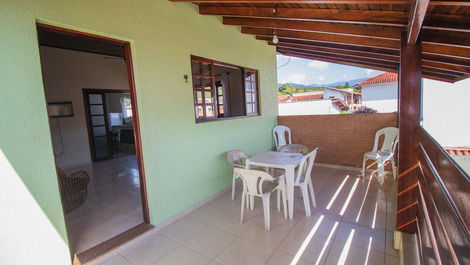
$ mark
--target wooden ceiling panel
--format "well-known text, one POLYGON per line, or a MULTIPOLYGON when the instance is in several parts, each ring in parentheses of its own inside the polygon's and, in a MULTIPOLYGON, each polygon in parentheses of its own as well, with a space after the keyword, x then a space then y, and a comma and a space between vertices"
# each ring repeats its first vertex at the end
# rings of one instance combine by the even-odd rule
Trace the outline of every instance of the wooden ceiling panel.
POLYGON ((222 16, 224 25, 241 26, 242 33, 255 35, 257 39, 270 42, 275 34, 279 37, 278 51, 293 55, 324 60, 375 69, 397 69, 401 32, 407 31, 411 43, 422 41, 422 63, 424 76, 451 82, 468 77, 470 73, 470 1, 466 0, 196 0, 169 0, 175 2, 192 2, 199 5, 200 15, 215 15, 222 16))

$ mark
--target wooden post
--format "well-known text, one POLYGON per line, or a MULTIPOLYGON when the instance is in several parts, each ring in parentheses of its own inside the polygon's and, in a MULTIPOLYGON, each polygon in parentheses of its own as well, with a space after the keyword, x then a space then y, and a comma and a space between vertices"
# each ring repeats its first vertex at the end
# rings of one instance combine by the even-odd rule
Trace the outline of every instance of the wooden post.
POLYGON ((416 203, 418 196, 417 175, 419 170, 418 165, 418 154, 421 100, 421 42, 409 45, 408 46, 407 33, 403 32, 401 38, 400 62, 399 75, 399 134, 398 157, 397 221, 397 230, 405 232, 415 232, 416 228, 416 203))

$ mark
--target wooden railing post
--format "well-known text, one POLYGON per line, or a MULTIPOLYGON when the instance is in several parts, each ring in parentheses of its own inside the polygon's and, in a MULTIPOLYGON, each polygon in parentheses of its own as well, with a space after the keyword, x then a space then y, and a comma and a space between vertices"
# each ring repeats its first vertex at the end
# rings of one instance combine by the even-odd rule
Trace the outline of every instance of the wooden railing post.
POLYGON ((405 232, 415 232, 416 228, 416 203, 418 196, 417 175, 419 171, 418 164, 419 129, 420 125, 421 97, 421 43, 417 42, 408 46, 407 36, 406 32, 403 32, 401 38, 400 62, 399 75, 399 136, 398 161, 397 218, 397 230, 405 232))

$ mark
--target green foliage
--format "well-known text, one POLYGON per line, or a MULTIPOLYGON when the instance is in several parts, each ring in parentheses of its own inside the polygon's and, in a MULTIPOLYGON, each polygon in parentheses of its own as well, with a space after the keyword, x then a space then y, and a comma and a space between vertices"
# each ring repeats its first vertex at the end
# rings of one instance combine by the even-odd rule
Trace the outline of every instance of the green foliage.
POLYGON ((310 92, 324 91, 323 90, 323 88, 313 87, 304 86, 303 88, 298 88, 294 87, 289 84, 282 84, 278 89, 278 95, 291 95, 295 93, 310 92))

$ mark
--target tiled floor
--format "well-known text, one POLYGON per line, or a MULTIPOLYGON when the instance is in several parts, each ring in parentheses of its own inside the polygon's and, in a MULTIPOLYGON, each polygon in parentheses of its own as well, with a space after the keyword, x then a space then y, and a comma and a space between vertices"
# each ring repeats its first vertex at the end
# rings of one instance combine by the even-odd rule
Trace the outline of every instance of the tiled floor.
POLYGON ((311 217, 306 217, 300 192, 296 190, 294 220, 285 220, 282 213, 277 212, 273 199, 271 210, 271 231, 265 233, 261 202, 256 200, 255 210, 248 212, 243 224, 239 224, 240 210, 240 187, 238 187, 237 199, 232 201, 228 192, 160 231, 153 234, 116 254, 100 265, 112 265, 210 264, 238 265, 261 264, 313 264, 390 265, 399 263, 397 251, 392 248, 395 213, 395 195, 396 191, 392 176, 387 176, 386 181, 383 185, 379 185, 375 178, 360 178, 357 171, 340 170, 316 166, 312 175, 318 204, 311 217))
POLYGON ((84 166, 67 169, 67 172, 74 172, 79 170, 83 170, 87 171, 91 178, 88 188, 88 195, 85 202, 82 205, 66 215, 66 221, 71 249, 76 253, 86 250, 95 245, 113 237, 143 222, 143 217, 140 190, 139 174, 135 155, 129 155, 121 157, 103 161, 84 166))

